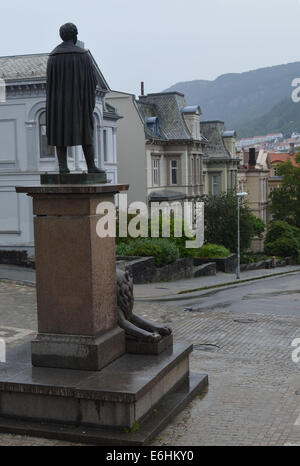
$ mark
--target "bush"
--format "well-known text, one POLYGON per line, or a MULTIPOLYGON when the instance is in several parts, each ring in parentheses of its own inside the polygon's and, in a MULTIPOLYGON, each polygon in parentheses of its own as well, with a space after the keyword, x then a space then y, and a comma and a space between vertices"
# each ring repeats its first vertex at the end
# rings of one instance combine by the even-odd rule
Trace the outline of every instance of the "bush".
MULTIPOLYGON (((160 215, 159 222, 159 238, 152 238, 155 239, 162 239, 167 240, 178 248, 180 257, 196 257, 197 249, 186 248, 186 241, 192 241, 195 239, 185 236, 185 226, 183 221, 180 221, 179 227, 183 228, 182 229, 182 237, 175 237, 175 226, 178 226, 174 219, 174 215, 171 215, 170 220, 170 238, 163 238, 163 220, 162 215, 160 215)), ((116 234, 117 232, 116 241, 116 245, 126 244, 130 244, 136 240, 129 236, 123 238, 119 237, 119 212, 117 212, 116 234)), ((151 218, 148 221, 148 238, 151 239, 151 218)), ((131 220, 137 216, 128 214, 127 230, 128 232, 128 226, 131 220)), ((145 238, 136 238, 139 239, 147 239, 145 238)))
POLYGON ((175 262, 180 256, 178 248, 176 245, 167 239, 161 238, 138 238, 136 239, 132 239, 128 242, 119 244, 116 249, 117 255, 122 256, 130 256, 147 257, 154 256, 156 264, 159 267, 175 262))
POLYGON ((219 245, 211 244, 206 244, 199 249, 197 256, 199 257, 216 258, 214 259, 221 258, 225 258, 229 256, 231 254, 229 250, 223 246, 219 245))
MULTIPOLYGON (((237 251, 237 207, 238 203, 235 191, 229 191, 218 196, 208 196, 204 197, 205 211, 205 238, 208 243, 215 244, 221 244, 232 251, 237 251)), ((245 198, 240 203, 240 239, 241 253, 250 248, 252 239, 256 236, 260 236, 264 230, 265 226, 263 222, 252 214, 245 198)))
POLYGON ((286 222, 284 221, 275 221, 273 222, 272 222, 267 233, 265 242, 266 244, 274 242, 280 238, 286 238, 295 239, 295 235, 299 237, 300 233, 300 230, 295 227, 293 227, 286 222))
POLYGON ((265 244, 265 250, 266 254, 273 256, 284 257, 290 257, 297 258, 298 256, 298 242, 293 238, 285 237, 281 237, 272 242, 265 244))
POLYGON ((256 236, 261 239, 263 238, 263 234, 266 228, 266 225, 261 218, 254 216, 256 215, 250 214, 250 217, 253 224, 253 229, 255 236, 256 236))

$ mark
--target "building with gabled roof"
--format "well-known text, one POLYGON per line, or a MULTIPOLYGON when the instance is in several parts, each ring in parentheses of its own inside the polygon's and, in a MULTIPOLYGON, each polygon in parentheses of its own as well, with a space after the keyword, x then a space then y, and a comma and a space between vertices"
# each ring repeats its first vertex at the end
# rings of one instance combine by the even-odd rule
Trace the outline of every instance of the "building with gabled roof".
POLYGON ((201 108, 197 106, 186 106, 184 95, 178 92, 166 92, 143 95, 136 99, 134 95, 115 91, 108 94, 107 101, 117 108, 118 113, 124 117, 120 122, 117 136, 119 151, 119 165, 120 181, 126 181, 130 183, 129 201, 158 202, 173 201, 200 200, 204 194, 216 194, 236 186, 238 161, 236 156, 235 141, 236 136, 235 131, 226 131, 223 122, 213 122, 201 123, 201 108))
POLYGON ((216 195, 235 188, 237 183, 237 168, 239 161, 236 150, 236 132, 233 130, 225 130, 224 121, 205 121, 201 123, 201 132, 208 142, 205 146, 203 156, 205 194, 216 195))

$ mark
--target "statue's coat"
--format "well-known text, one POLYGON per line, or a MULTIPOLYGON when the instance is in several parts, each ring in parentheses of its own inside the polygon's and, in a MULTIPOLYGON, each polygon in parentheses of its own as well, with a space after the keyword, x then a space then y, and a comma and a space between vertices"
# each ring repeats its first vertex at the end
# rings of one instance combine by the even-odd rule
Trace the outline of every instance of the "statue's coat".
POLYGON ((93 144, 94 118, 93 114, 95 106, 97 80, 96 75, 96 71, 88 51, 69 42, 63 42, 49 56, 47 68, 47 130, 48 144, 52 146, 65 147, 80 145, 88 145, 93 144))

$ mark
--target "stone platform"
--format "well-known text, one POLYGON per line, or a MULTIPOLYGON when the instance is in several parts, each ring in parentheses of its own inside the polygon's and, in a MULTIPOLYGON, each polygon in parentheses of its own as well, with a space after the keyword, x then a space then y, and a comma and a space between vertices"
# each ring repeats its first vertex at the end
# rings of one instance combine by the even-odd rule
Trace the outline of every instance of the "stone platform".
POLYGON ((41 185, 72 185, 76 184, 87 185, 91 185, 107 183, 107 179, 106 172, 102 171, 104 172, 91 174, 92 173, 80 173, 58 174, 52 174, 46 173, 41 175, 41 185))
POLYGON ((125 354, 101 371, 95 372, 32 367, 30 344, 26 344, 9 351, 7 364, 0 364, 0 431, 68 440, 77 442, 104 445, 142 445, 148 443, 195 395, 205 391, 208 381, 206 375, 189 374, 189 356, 193 349, 191 345, 180 343, 159 355, 137 355, 125 354))

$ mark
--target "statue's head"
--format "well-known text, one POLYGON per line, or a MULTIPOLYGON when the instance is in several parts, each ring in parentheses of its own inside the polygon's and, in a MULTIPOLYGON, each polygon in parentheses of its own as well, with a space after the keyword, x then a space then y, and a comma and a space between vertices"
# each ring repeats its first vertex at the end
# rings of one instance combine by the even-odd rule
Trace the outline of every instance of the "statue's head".
POLYGON ((75 45, 77 41, 78 30, 75 24, 71 23, 66 23, 60 27, 60 31, 59 31, 61 39, 64 41, 73 41, 75 45))

